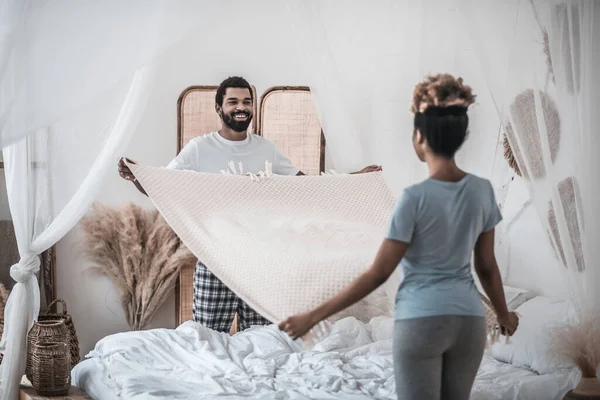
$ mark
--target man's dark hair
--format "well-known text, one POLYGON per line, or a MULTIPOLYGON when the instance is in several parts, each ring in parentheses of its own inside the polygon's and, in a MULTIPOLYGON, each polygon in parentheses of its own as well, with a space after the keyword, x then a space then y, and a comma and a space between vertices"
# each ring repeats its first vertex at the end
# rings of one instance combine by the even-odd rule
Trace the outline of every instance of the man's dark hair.
POLYGON ((227 88, 243 88, 248 89, 250 93, 250 97, 254 100, 253 96, 253 92, 251 87, 249 83, 244 78, 235 76, 236 77, 230 77, 226 79, 222 82, 217 90, 216 94, 215 99, 216 104, 222 106, 224 98, 227 88))

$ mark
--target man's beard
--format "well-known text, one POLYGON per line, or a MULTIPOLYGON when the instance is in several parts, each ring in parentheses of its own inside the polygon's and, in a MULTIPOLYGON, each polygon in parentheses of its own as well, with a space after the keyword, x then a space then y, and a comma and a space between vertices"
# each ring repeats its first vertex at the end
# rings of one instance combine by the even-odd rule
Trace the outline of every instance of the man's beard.
POLYGON ((245 132, 248 128, 251 122, 252 118, 252 114, 247 112, 242 112, 248 116, 246 120, 240 121, 236 120, 233 116, 233 114, 241 114, 235 112, 229 115, 222 113, 222 119, 225 124, 231 129, 236 132, 245 132))

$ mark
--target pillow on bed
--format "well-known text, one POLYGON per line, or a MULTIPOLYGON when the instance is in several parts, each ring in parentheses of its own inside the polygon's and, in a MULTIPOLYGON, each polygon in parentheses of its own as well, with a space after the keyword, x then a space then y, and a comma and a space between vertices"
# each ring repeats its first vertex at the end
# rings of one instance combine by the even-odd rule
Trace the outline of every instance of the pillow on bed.
POLYGON ((535 293, 523 289, 515 288, 510 286, 504 285, 504 291, 507 304, 509 311, 514 311, 523 304, 537 296, 535 293))
MULTIPOLYGON (((510 311, 513 311, 528 300, 532 299, 537 296, 536 294, 527 290, 513 287, 507 285, 503 285, 504 292, 507 305, 510 311)), ((489 298, 481 287, 479 290, 482 295, 487 299, 489 298)))
POLYGON ((571 367, 567 363, 557 361, 552 353, 550 345, 550 336, 554 327, 567 321, 570 311, 569 303, 563 301, 550 299, 541 295, 526 302, 515 310, 520 316, 519 326, 507 345, 504 335, 497 342, 490 347, 489 352, 493 358, 499 361, 511 364, 518 367, 528 368, 540 374, 552 373, 558 369, 571 367))
MULTIPOLYGON (((520 306, 526 302, 536 297, 535 293, 526 290, 504 285, 503 287, 508 310, 511 311, 515 311, 520 306)), ((496 315, 489 299, 481 287, 480 294, 483 300, 487 323, 489 328, 491 324, 496 325, 496 315)))

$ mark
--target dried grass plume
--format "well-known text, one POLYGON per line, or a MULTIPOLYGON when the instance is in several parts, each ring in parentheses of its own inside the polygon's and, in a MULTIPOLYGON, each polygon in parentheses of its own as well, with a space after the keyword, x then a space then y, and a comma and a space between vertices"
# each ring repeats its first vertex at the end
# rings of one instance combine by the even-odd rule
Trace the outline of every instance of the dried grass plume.
POLYGON ((583 378, 593 378, 597 376, 597 370, 600 365, 600 316, 595 313, 589 313, 582 316, 579 321, 562 325, 554 328, 552 334, 552 349, 554 354, 557 358, 571 362, 581 371, 583 378))
POLYGON ((129 326, 136 331, 144 328, 174 289, 181 267, 195 263, 196 259, 156 210, 146 210, 131 203, 120 209, 112 208, 96 203, 82 220, 82 224, 85 234, 84 242, 86 255, 94 262, 96 269, 109 277, 121 293, 121 300, 129 326))

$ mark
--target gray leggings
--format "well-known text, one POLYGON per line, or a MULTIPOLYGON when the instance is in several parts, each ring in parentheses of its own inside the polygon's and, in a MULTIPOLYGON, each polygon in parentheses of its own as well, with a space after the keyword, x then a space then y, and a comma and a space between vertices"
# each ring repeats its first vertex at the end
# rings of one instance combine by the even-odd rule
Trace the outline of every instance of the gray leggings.
POLYGON ((463 316, 435 316, 396 321, 394 337, 394 363, 397 395, 399 400, 469 400, 471 389, 485 349, 486 335, 485 319, 481 317, 463 316))

